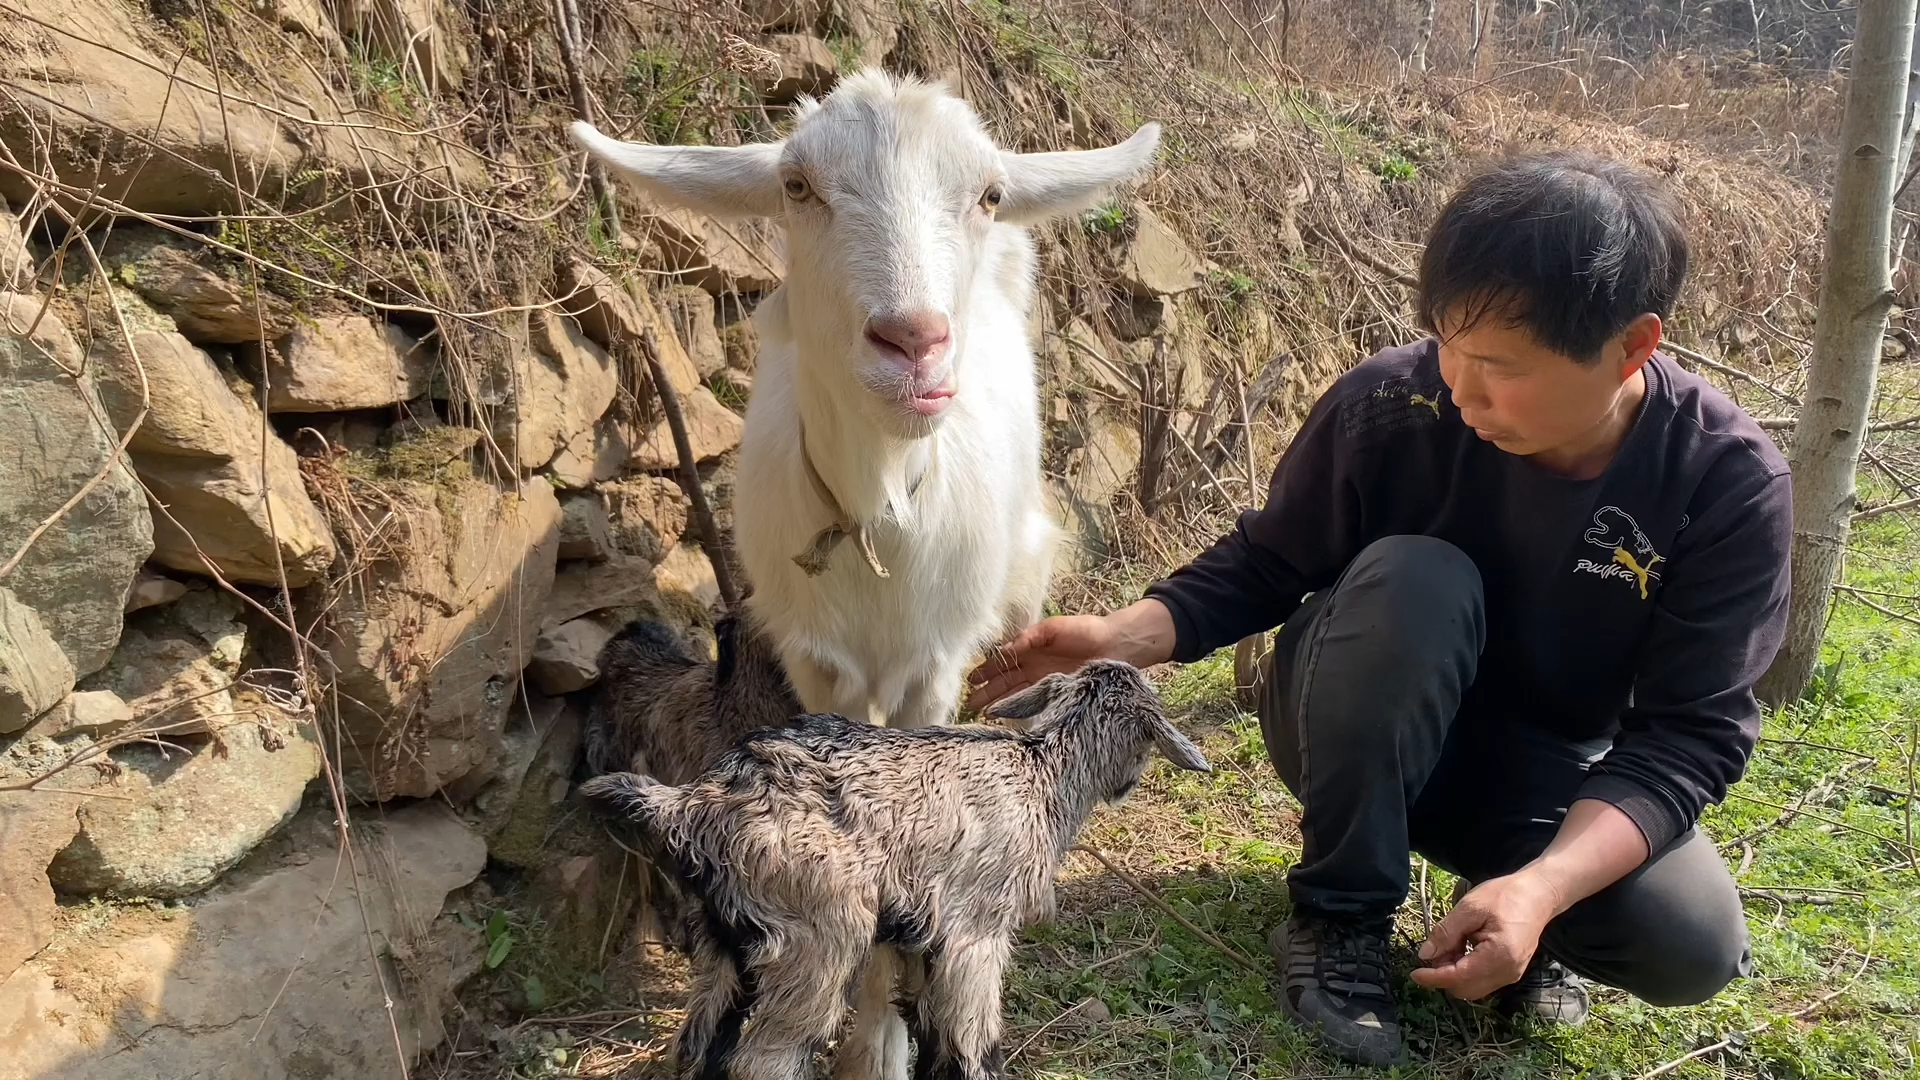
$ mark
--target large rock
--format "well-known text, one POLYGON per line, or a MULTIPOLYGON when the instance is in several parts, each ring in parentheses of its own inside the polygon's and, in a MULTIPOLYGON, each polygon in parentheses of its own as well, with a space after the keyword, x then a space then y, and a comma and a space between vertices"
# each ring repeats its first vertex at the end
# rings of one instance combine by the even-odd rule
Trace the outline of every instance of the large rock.
POLYGON ((441 0, 331 0, 340 31, 359 41, 370 53, 394 63, 413 80, 413 71, 426 81, 426 92, 437 95, 459 90, 470 62, 465 43, 467 28, 458 5, 441 0))
POLYGON ((75 676, 71 663, 45 627, 38 614, 5 588, 0 586, 0 734, 17 731, 55 707, 73 686, 75 676))
POLYGON ((617 555, 602 563, 575 562, 560 568, 553 581, 553 586, 540 620, 541 629, 550 629, 591 613, 615 609, 636 608, 658 610, 659 596, 655 586, 654 566, 650 561, 632 556, 617 555))
POLYGON ((552 719, 535 727, 539 745, 510 785, 497 785, 475 802, 486 808, 492 799, 500 803, 497 825, 489 832, 489 852, 495 861, 525 870, 550 859, 557 814, 567 799, 582 740, 583 722, 579 713, 558 699, 548 699, 552 705, 544 710, 552 719))
MULTIPOLYGON (((74 379, 85 360, 62 321, 28 296, 0 293, 0 429, 0 551, 9 559, 34 531, 114 459, 118 434, 103 430, 96 419, 102 407, 91 384, 74 379)), ((42 533, 4 583, 33 610, 81 676, 105 664, 118 638, 129 587, 154 546, 147 500, 131 470, 114 464, 82 500, 42 533)))
POLYGON ((576 321, 546 310, 529 315, 525 347, 516 339, 511 350, 513 370, 497 373, 494 390, 507 404, 495 413, 495 433, 503 445, 512 448, 522 469, 536 469, 549 463, 583 433, 590 432, 612 402, 618 387, 618 372, 606 351, 586 337, 576 321))
MULTIPOLYGON (((161 26, 148 4, 23 0, 8 7, 42 22, 46 29, 15 19, 8 28, 8 48, 0 52, 0 79, 19 90, 0 102, 0 144, 42 148, 32 168, 46 168, 69 189, 52 194, 76 211, 95 194, 144 213, 194 216, 300 208, 329 202, 372 210, 376 197, 384 211, 436 218, 462 205, 448 190, 482 190, 488 182, 483 160, 457 141, 410 137, 404 121, 380 123, 332 84, 281 35, 257 32, 248 41, 248 64, 229 64, 217 74, 177 42, 178 31, 161 26), (272 86, 252 74, 271 68, 272 86)), ((36 178, 0 172, 0 196, 17 206, 51 190, 36 178)), ((325 245, 306 217, 286 223, 302 247, 325 245)))
POLYGON ((770 104, 780 105, 790 103, 803 94, 818 97, 830 90, 838 76, 838 61, 825 41, 807 34, 775 34, 766 43, 777 59, 777 70, 761 77, 758 88, 761 96, 770 104))
POLYGON ((35 288, 37 270, 35 256, 22 229, 18 216, 13 209, 0 204, 0 290, 30 292, 35 288))
MULTIPOLYGON (((744 431, 744 420, 718 401, 709 389, 703 386, 682 397, 680 402, 691 449, 698 464, 710 461, 738 447, 744 431)), ((631 470, 654 472, 678 469, 681 463, 669 423, 662 417, 635 446, 626 465, 631 470)))
POLYGON ((595 494, 574 494, 562 500, 563 513, 558 554, 561 559, 584 559, 592 561, 603 561, 614 553, 607 510, 603 498, 595 494))
POLYGON ((670 601, 677 597, 689 601, 702 610, 709 609, 720 600, 720 592, 713 566, 699 545, 692 543, 683 543, 674 547, 654 569, 654 584, 661 596, 670 601))
MULTIPOLYGON (((770 223, 757 220, 718 221, 687 209, 657 209, 650 221, 652 237, 660 249, 665 266, 686 281, 716 294, 728 292, 766 292, 778 286, 784 278, 784 261, 774 247, 775 234, 770 223)), ((636 232, 648 227, 647 222, 636 226, 636 232)))
POLYGON ((80 832, 47 868, 48 878, 60 893, 165 899, 190 895, 206 888, 295 815, 307 786, 322 770, 319 747, 288 725, 227 724, 214 739, 191 751, 136 742, 111 752, 121 771, 112 788, 120 798, 91 798, 79 808, 80 832))
POLYGON ((621 475, 632 452, 628 435, 629 427, 610 416, 604 418, 593 427, 575 436, 555 457, 546 470, 561 487, 578 490, 586 488, 599 481, 609 480, 621 475))
POLYGON ((82 682, 82 690, 109 691, 124 701, 145 726, 170 735, 206 733, 231 720, 237 712, 231 689, 240 672, 246 647, 246 631, 240 602, 222 590, 196 590, 171 606, 137 613, 128 619, 122 640, 107 667, 82 682))
POLYGON ((296 325, 290 304, 273 293, 254 290, 215 266, 206 249, 172 233, 150 227, 133 225, 116 227, 100 256, 119 283, 135 292, 155 310, 171 318, 180 334, 196 344, 235 344, 279 337, 296 325))
POLYGON ((212 1080, 269 1077, 381 1077, 402 1075, 404 1063, 441 1043, 454 987, 479 969, 485 938, 442 912, 450 893, 471 883, 485 865, 485 843, 446 808, 427 802, 356 817, 351 829, 356 858, 342 861, 330 806, 303 815, 215 893, 192 905, 157 913, 145 907, 104 908, 83 924, 60 932, 55 945, 0 985, 0 1060, 8 1077, 197 1077, 212 1080))
POLYGON ((96 738, 113 733, 131 724, 135 717, 133 710, 115 692, 104 690, 80 690, 70 694, 27 729, 25 734, 30 737, 56 739, 71 735, 88 735, 96 738))
POLYGON ((606 504, 613 546, 620 551, 657 564, 686 531, 691 503, 680 485, 665 477, 643 476, 599 485, 599 491, 606 504))
POLYGON ((378 799, 427 796, 497 756, 515 679, 528 660, 554 580, 561 511, 550 483, 536 476, 511 492, 478 481, 445 478, 436 487, 420 482, 389 483, 408 541, 356 582, 331 597, 324 641, 336 666, 348 776, 356 795, 378 799))
POLYGON ((598 681, 600 674, 597 662, 600 651, 613 636, 613 632, 600 622, 589 618, 579 618, 540 632, 527 673, 538 689, 549 695, 558 695, 582 690, 598 681))
POLYGON ((136 578, 129 592, 124 609, 126 613, 165 605, 179 599, 188 592, 186 583, 143 569, 136 578))
POLYGON ((1118 266, 1122 283, 1138 295, 1151 296, 1179 294, 1198 287, 1203 281, 1205 265, 1181 237, 1142 204, 1136 203, 1130 208, 1131 234, 1119 254, 1118 266))
MULTIPOLYGON (((558 311, 575 316, 587 338, 610 351, 638 350, 647 330, 652 330, 660 354, 658 358, 673 387, 684 396, 700 384, 701 373, 690 358, 673 321, 642 285, 623 287, 604 271, 577 259, 562 264, 556 282, 558 311)), ((640 370, 645 371, 644 361, 637 361, 640 370)))
POLYGON ((431 357, 425 346, 392 323, 379 323, 360 315, 335 315, 296 324, 292 331, 268 348, 256 342, 242 352, 255 369, 267 373, 269 410, 276 412, 334 412, 384 407, 419 397, 427 391, 432 372, 431 357))
MULTIPOLYGON (((83 805, 83 797, 52 792, 0 792, 0 896, 0 982, 12 974, 19 966, 46 945, 54 933, 56 915, 56 896, 46 876, 46 867, 79 830, 76 808, 83 805)), ((0 1046, 11 1045, 0 1038, 0 1046)))
POLYGON ((676 329, 678 338, 701 379, 708 379, 719 373, 727 364, 727 356, 716 325, 716 302, 711 294, 695 286, 673 286, 661 293, 660 302, 676 329))
POLYGON ((202 554, 230 581, 277 585, 283 567, 288 584, 297 587, 324 576, 335 556, 335 544, 326 520, 307 494, 294 451, 266 426, 251 391, 129 293, 115 287, 119 310, 134 325, 123 336, 101 297, 95 297, 89 353, 110 418, 123 430, 140 413, 144 377, 147 414, 129 445, 134 466, 154 501, 154 560, 182 571, 207 573, 202 554))

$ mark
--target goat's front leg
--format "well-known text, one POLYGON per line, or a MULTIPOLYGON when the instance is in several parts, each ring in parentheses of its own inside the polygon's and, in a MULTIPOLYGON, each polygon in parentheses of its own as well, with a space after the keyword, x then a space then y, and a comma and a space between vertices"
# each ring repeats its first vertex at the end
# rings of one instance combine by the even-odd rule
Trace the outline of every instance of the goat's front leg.
POLYGON ((898 953, 890 946, 875 945, 858 992, 851 1029, 837 1049, 833 1077, 837 1080, 907 1080, 909 1047, 906 1025, 894 1004, 894 989, 900 966, 898 953))
POLYGON ((939 661, 932 671, 909 682, 900 707, 889 719, 889 726, 904 728, 918 728, 952 723, 958 706, 961 688, 965 675, 963 666, 939 661))
POLYGON ((920 1056, 915 1069, 915 1080, 998 1080, 1006 1075, 1006 1056, 1002 1040, 1002 981, 1010 947, 1007 934, 960 943, 946 942, 929 952, 926 988, 919 1000, 916 1027, 921 1037, 920 1056))
POLYGON ((753 1003, 742 982, 733 956, 706 931, 703 917, 694 909, 682 921, 690 952, 692 991, 676 1043, 676 1075, 682 1080, 724 1076, 725 1061, 734 1050, 744 1020, 753 1003))
POLYGON ((822 940, 791 944, 777 959, 757 965, 751 973, 756 994, 753 1013, 728 1064, 727 1076, 733 1080, 810 1080, 814 1053, 824 1047, 839 1025, 844 1009, 844 992, 857 964, 858 950, 841 950, 822 940))

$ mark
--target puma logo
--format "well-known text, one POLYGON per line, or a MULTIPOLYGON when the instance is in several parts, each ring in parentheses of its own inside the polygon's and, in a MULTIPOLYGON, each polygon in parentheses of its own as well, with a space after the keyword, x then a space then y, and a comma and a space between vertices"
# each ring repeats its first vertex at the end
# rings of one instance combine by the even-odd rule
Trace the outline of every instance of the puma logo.
POLYGON ((1430 408, 1437 419, 1440 415, 1440 403, 1437 397, 1431 400, 1422 394, 1413 393, 1408 396, 1408 403, 1415 406, 1424 406, 1430 408))
POLYGON ((1638 585, 1641 598, 1644 600, 1649 598, 1649 580, 1652 574, 1652 567, 1665 560, 1657 554, 1650 555, 1644 567, 1632 552, 1623 547, 1615 547, 1612 560, 1627 569, 1634 577, 1638 585))
POLYGON ((1604 577, 1618 577, 1633 582, 1643 600, 1650 599, 1652 587, 1660 581, 1660 575, 1654 568, 1667 560, 1654 549, 1651 541, 1632 516, 1615 506, 1604 506, 1594 514, 1592 527, 1583 536, 1584 541, 1611 553, 1611 560, 1604 562, 1583 558, 1576 560, 1575 570, 1604 577))

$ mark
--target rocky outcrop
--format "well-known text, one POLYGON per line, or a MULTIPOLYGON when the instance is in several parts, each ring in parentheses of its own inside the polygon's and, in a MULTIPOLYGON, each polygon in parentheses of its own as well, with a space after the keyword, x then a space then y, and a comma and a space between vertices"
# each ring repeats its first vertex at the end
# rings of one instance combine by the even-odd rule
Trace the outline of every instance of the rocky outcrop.
POLYGON ((175 234, 150 227, 130 225, 117 228, 100 256, 117 281, 173 321, 180 334, 195 344, 236 344, 276 338, 296 325, 290 305, 280 296, 246 287, 215 265, 206 250, 175 234))
POLYGON ((0 291, 30 292, 36 285, 36 258, 23 231, 19 218, 13 209, 0 204, 0 291))
POLYGON ((289 333, 271 344, 254 343, 242 352, 251 369, 265 372, 270 412, 333 412, 384 407, 419 397, 427 391, 433 368, 428 350, 399 327, 355 315, 335 315, 297 323, 289 333))
POLYGON ((590 618, 579 618, 542 631, 537 640, 527 675, 544 694, 557 695, 583 690, 597 682, 600 674, 597 662, 600 651, 612 637, 612 631, 600 622, 590 618))
POLYGON ((229 721, 214 738, 191 750, 140 743, 120 747, 111 753, 119 774, 108 793, 116 797, 88 799, 78 810, 79 833, 48 867, 48 878, 60 893, 163 899, 182 897, 203 890, 292 818, 307 786, 321 770, 320 749, 290 725, 269 727, 229 721))
POLYGON ((17 731, 55 707, 73 686, 74 672, 68 658, 45 628, 37 613, 4 587, 0 587, 0 734, 17 731))
POLYGON ((672 548, 654 570, 654 584, 663 599, 691 602, 694 610, 704 611, 712 608, 720 599, 718 583, 711 563, 698 544, 682 543, 672 548))
POLYGON ((604 418, 593 427, 575 436, 548 465, 547 472, 560 486, 571 489, 584 489, 599 481, 609 480, 621 475, 632 452, 627 435, 627 426, 609 418, 604 418))
POLYGON ((297 587, 321 578, 335 558, 335 544, 328 525, 307 494, 293 450, 267 427, 251 390, 163 321, 140 299, 116 287, 117 318, 103 295, 93 298, 89 360, 96 368, 108 414, 123 431, 146 408, 145 418, 129 445, 133 464, 154 502, 154 558, 166 567, 206 574, 204 558, 231 581, 275 585, 283 568, 289 585, 297 587), (125 336, 118 329, 121 317, 131 324, 125 336))
POLYGON ((774 70, 762 77, 758 87, 760 96, 770 104, 779 105, 790 103, 803 94, 818 97, 829 91, 838 76, 838 61, 825 41, 807 34, 776 34, 768 39, 766 46, 775 56, 774 70))
POLYGON ((513 449, 521 469, 534 469, 548 464, 578 437, 591 431, 614 399, 619 375, 604 348, 587 338, 575 320, 544 310, 529 314, 523 343, 518 326, 508 356, 509 369, 493 372, 492 393, 505 404, 495 412, 495 434, 503 446, 513 449))
MULTIPOLYGON (((686 350, 672 320, 665 316, 656 302, 638 283, 629 288, 618 284, 604 271, 576 259, 563 264, 556 280, 556 309, 575 317, 588 338, 608 351, 633 350, 639 348, 646 331, 652 330, 662 366, 674 388, 684 396, 700 383, 701 375, 686 350)), ((646 370, 642 361, 639 370, 646 370)))
POLYGON ((660 302, 677 332, 677 336, 700 379, 705 380, 717 375, 726 365, 727 357, 716 326, 716 304, 712 295, 695 286, 673 286, 662 292, 660 302))
POLYGON ((527 868, 539 865, 549 856, 557 815, 568 798, 572 774, 579 755, 583 731, 581 715, 561 699, 533 699, 536 711, 543 711, 551 718, 536 728, 537 738, 534 750, 511 785, 497 788, 493 795, 498 804, 497 824, 489 831, 489 852, 494 860, 508 866, 527 868))
POLYGON ((124 609, 126 613, 164 605, 173 602, 186 594, 188 587, 185 583, 143 569, 136 578, 129 592, 124 609))
MULTIPOLYGON (((75 809, 84 802, 81 796, 51 792, 0 792, 0 897, 0 984, 51 940, 56 922, 56 896, 46 874, 47 865, 73 838, 79 827, 75 809)), ((4 1013, 0 1013, 0 1034, 7 1028, 4 1013)), ((2 1036, 0 1046, 12 1046, 2 1036)))
POLYGON ((784 263, 773 247, 772 226, 765 222, 748 220, 722 222, 684 209, 656 209, 654 217, 642 227, 649 227, 667 268, 678 273, 683 280, 717 295, 731 290, 742 292, 765 292, 778 286, 784 277, 784 263))
POLYGON ((598 490, 606 503, 613 545, 620 551, 653 563, 661 561, 686 531, 690 506, 688 496, 677 483, 664 477, 645 476, 601 484, 598 490))
POLYGON ((129 617, 121 644, 106 667, 80 684, 84 690, 108 691, 122 700, 142 724, 169 735, 203 734, 232 721, 237 712, 232 690, 247 646, 240 602, 224 592, 207 589, 193 592, 169 607, 141 612, 129 617))
MULTIPOLYGON (((486 863, 484 841, 444 807, 428 801, 354 819, 351 838, 357 858, 342 861, 331 807, 304 815, 203 901, 158 915, 146 908, 104 909, 83 928, 59 931, 51 947, 0 983, 0 1039, 7 1075, 72 1077, 193 1076, 219 1080, 265 1077, 400 1076, 401 1062, 442 1043, 452 988, 480 968, 485 938, 442 912, 451 893, 471 883, 486 863)), ((0 948, 15 947, 0 934, 0 948)))
POLYGON ((640 608, 658 611, 659 597, 655 585, 653 564, 648 560, 632 556, 616 555, 602 563, 575 562, 561 567, 553 580, 553 587, 540 620, 542 629, 550 629, 592 613, 613 609, 640 608))
POLYGON ((1205 270, 1204 264, 1178 235, 1143 204, 1135 203, 1130 207, 1131 233, 1117 260, 1120 282, 1139 296, 1173 295, 1192 290, 1202 283, 1205 270))
POLYGON ((0 486, 0 538, 7 538, 0 560, 8 559, 43 522, 54 522, 33 544, 4 583, 22 603, 31 608, 80 676, 97 670, 107 661, 120 632, 123 610, 134 575, 153 549, 153 527, 146 500, 131 470, 112 464, 119 435, 97 423, 102 406, 91 384, 75 379, 85 359, 61 319, 30 297, 6 292, 0 302, 0 458, 10 470, 0 486), (57 510, 98 475, 102 477, 76 506, 56 518, 57 510))
POLYGON ((554 578, 561 514, 551 483, 538 476, 507 492, 475 480, 444 479, 437 485, 399 481, 388 485, 407 541, 358 581, 347 583, 332 598, 323 640, 337 668, 346 762, 356 795, 382 800, 398 796, 427 796, 496 758, 516 676, 528 660, 554 578))
POLYGON ((594 494, 575 494, 562 499, 562 518, 558 554, 561 559, 581 559, 601 562, 613 554, 613 545, 607 510, 603 498, 594 494))
POLYGON ((135 713, 115 692, 103 690, 78 690, 70 694, 32 724, 25 733, 29 738, 58 739, 71 735, 86 735, 98 738, 127 727, 135 719, 135 713))
MULTIPOLYGON (((738 447, 744 431, 744 420, 718 401, 707 387, 701 386, 681 398, 681 405, 691 449, 697 463, 710 461, 738 447)), ((635 446, 627 462, 627 468, 638 471, 667 471, 679 468, 679 456, 669 423, 662 417, 635 446)))
POLYGON ((340 32, 360 42, 368 52, 404 69, 418 71, 425 80, 428 92, 437 94, 459 90, 470 62, 465 42, 466 23, 459 5, 439 0, 330 0, 340 32))

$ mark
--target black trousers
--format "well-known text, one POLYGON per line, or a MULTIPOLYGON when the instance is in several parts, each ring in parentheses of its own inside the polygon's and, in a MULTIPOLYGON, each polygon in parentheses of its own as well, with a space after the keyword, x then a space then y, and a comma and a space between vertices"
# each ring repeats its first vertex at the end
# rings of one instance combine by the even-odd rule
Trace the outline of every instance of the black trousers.
MULTIPOLYGON (((1571 743, 1529 726, 1456 714, 1463 692, 1473 683, 1485 636, 1482 585, 1473 561, 1453 545, 1428 537, 1396 535, 1365 548, 1333 587, 1316 594, 1280 629, 1262 672, 1259 713, 1268 752, 1281 778, 1303 805, 1303 853, 1287 880, 1296 907, 1325 914, 1385 919, 1407 896, 1411 851, 1457 876, 1480 882, 1515 871, 1543 851, 1558 830, 1590 764, 1608 745, 1571 743)), ((1576 973, 1660 1006, 1703 1002, 1752 968, 1744 912, 1727 866, 1705 835, 1689 829, 1619 882, 1573 906, 1546 928, 1540 947, 1576 973)))

